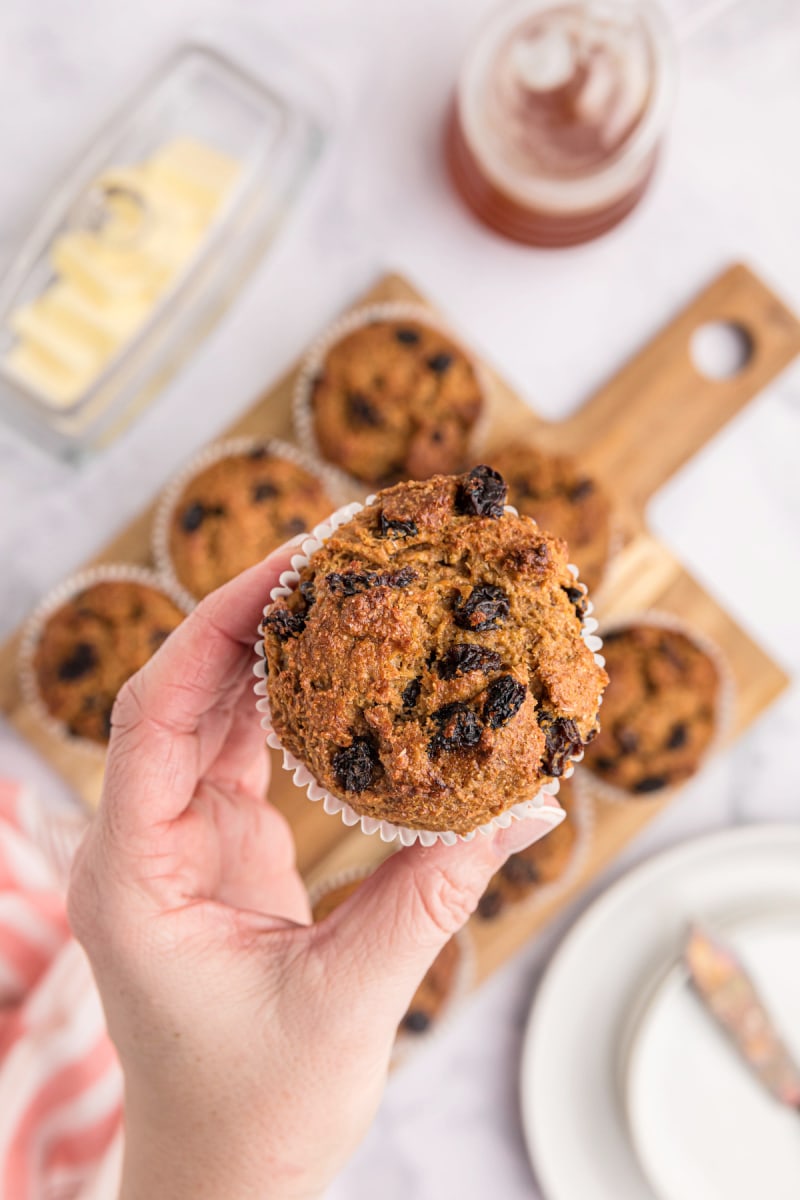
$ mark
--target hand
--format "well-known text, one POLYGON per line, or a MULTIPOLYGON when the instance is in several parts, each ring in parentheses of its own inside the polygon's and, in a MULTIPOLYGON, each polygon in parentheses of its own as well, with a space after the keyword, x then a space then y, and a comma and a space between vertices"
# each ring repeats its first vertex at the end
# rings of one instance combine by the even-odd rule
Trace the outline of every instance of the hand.
POLYGON ((123 689, 115 706, 102 804, 74 865, 68 905, 73 928, 89 954, 125 1077, 126 1147, 122 1200, 304 1200, 321 1194, 369 1127, 384 1086, 395 1031, 422 976, 448 938, 465 922, 503 858, 549 831, 564 815, 553 801, 541 817, 516 823, 499 834, 450 847, 410 848, 392 857, 321 925, 310 925, 309 903, 295 864, 289 825, 265 800, 269 764, 253 696, 253 642, 263 604, 288 564, 292 548, 285 548, 204 600, 154 657, 123 689))

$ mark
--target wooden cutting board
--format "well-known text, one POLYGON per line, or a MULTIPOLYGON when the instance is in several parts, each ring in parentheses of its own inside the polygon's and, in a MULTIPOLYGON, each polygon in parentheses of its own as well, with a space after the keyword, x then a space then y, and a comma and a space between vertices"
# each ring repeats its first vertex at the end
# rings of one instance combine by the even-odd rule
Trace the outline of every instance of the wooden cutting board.
MULTIPOLYGON (((674 556, 647 531, 644 508, 652 494, 800 352, 800 322, 750 270, 738 264, 725 271, 574 415, 559 424, 541 420, 489 366, 491 389, 489 446, 531 435, 548 448, 580 453, 616 499, 623 545, 595 602, 600 621, 652 608, 672 613, 713 640, 725 655, 737 689, 730 738, 746 729, 778 695, 788 681, 780 668, 695 581, 674 556), (690 337, 703 324, 719 320, 739 327, 749 342, 750 356, 741 370, 730 378, 711 381, 696 370, 690 352, 690 337)), ((474 922, 478 979, 488 975, 540 927, 577 890, 598 873, 669 800, 638 799, 628 804, 599 804, 592 847, 580 877, 554 900, 528 909, 511 909, 491 924, 474 922)), ((300 868, 311 883, 348 867, 373 865, 390 851, 379 840, 348 829, 298 793, 273 751, 272 799, 288 817, 295 831, 300 868)), ((17 635, 0 647, 0 707, 91 808, 97 804, 102 781, 102 763, 69 746, 56 743, 41 731, 21 700, 16 674, 17 635)), ((240 420, 229 426, 228 433, 291 437, 290 402, 296 370, 292 371, 261 396, 240 420)), ((148 563, 152 505, 133 522, 94 561, 148 563)), ((414 286, 398 275, 387 275, 360 301, 411 300, 427 303, 414 286)))

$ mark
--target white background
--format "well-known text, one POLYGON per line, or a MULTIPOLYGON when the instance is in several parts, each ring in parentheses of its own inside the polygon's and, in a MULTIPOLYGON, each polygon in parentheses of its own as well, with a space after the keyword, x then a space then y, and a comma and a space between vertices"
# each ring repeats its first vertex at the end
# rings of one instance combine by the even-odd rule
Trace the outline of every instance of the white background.
MULTIPOLYGON (((117 447, 76 475, 40 458, 0 430, 0 634, 11 631, 48 587, 77 566, 143 506, 183 459, 220 429, 291 362, 312 335, 387 267, 399 268, 416 280, 540 411, 555 418, 572 410, 717 271, 733 260, 747 260, 800 311, 800 0, 669 0, 681 40, 681 86, 671 136, 655 185, 641 207, 618 231, 587 247, 547 254, 506 244, 474 223, 450 191, 438 152, 442 115, 469 32, 492 5, 484 0, 234 0, 219 9, 189 0, 5 0, 0 10, 0 260, 8 257, 43 194, 98 122, 178 35, 208 16, 275 32, 302 51, 329 77, 338 99, 334 141, 321 171, 246 294, 159 403, 117 447)), ((531 946, 468 1002, 444 1034, 393 1079, 375 1128, 333 1194, 338 1200, 426 1200, 537 1196, 518 1128, 516 1071, 521 1031, 535 979, 565 922, 531 946)), ((800 571, 800 374, 795 368, 769 389, 655 499, 650 522, 696 573, 789 670, 800 668, 796 629, 800 571)), ((795 686, 740 743, 682 795, 614 869, 697 832, 741 820, 794 818, 800 809, 795 747, 800 729, 800 690, 795 686)), ((0 723, 0 770, 41 775, 13 734, 0 723)))

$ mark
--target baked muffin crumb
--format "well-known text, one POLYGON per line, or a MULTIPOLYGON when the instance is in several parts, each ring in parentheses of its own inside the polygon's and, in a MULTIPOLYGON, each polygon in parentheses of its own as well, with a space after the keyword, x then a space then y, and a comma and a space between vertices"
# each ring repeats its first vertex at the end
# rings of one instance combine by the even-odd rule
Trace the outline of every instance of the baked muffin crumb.
POLYGON ((503 480, 490 468, 478 467, 466 475, 395 485, 331 535, 302 572, 299 588, 270 607, 263 624, 272 723, 282 742, 327 789, 361 814, 409 828, 467 833, 534 795, 547 780, 561 777, 596 729, 599 702, 607 677, 584 640, 565 546, 526 518, 503 511, 503 480))

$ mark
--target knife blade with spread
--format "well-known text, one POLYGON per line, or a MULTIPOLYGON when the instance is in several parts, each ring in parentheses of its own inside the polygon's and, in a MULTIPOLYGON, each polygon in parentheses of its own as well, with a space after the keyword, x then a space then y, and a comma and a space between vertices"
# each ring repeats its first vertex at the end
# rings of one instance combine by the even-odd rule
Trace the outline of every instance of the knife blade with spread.
POLYGON ((690 931, 684 951, 684 960, 694 989, 706 1009, 732 1042, 751 1070, 776 1100, 788 1106, 800 1109, 800 1071, 790 1055, 752 981, 732 949, 717 936, 694 924, 690 931))

